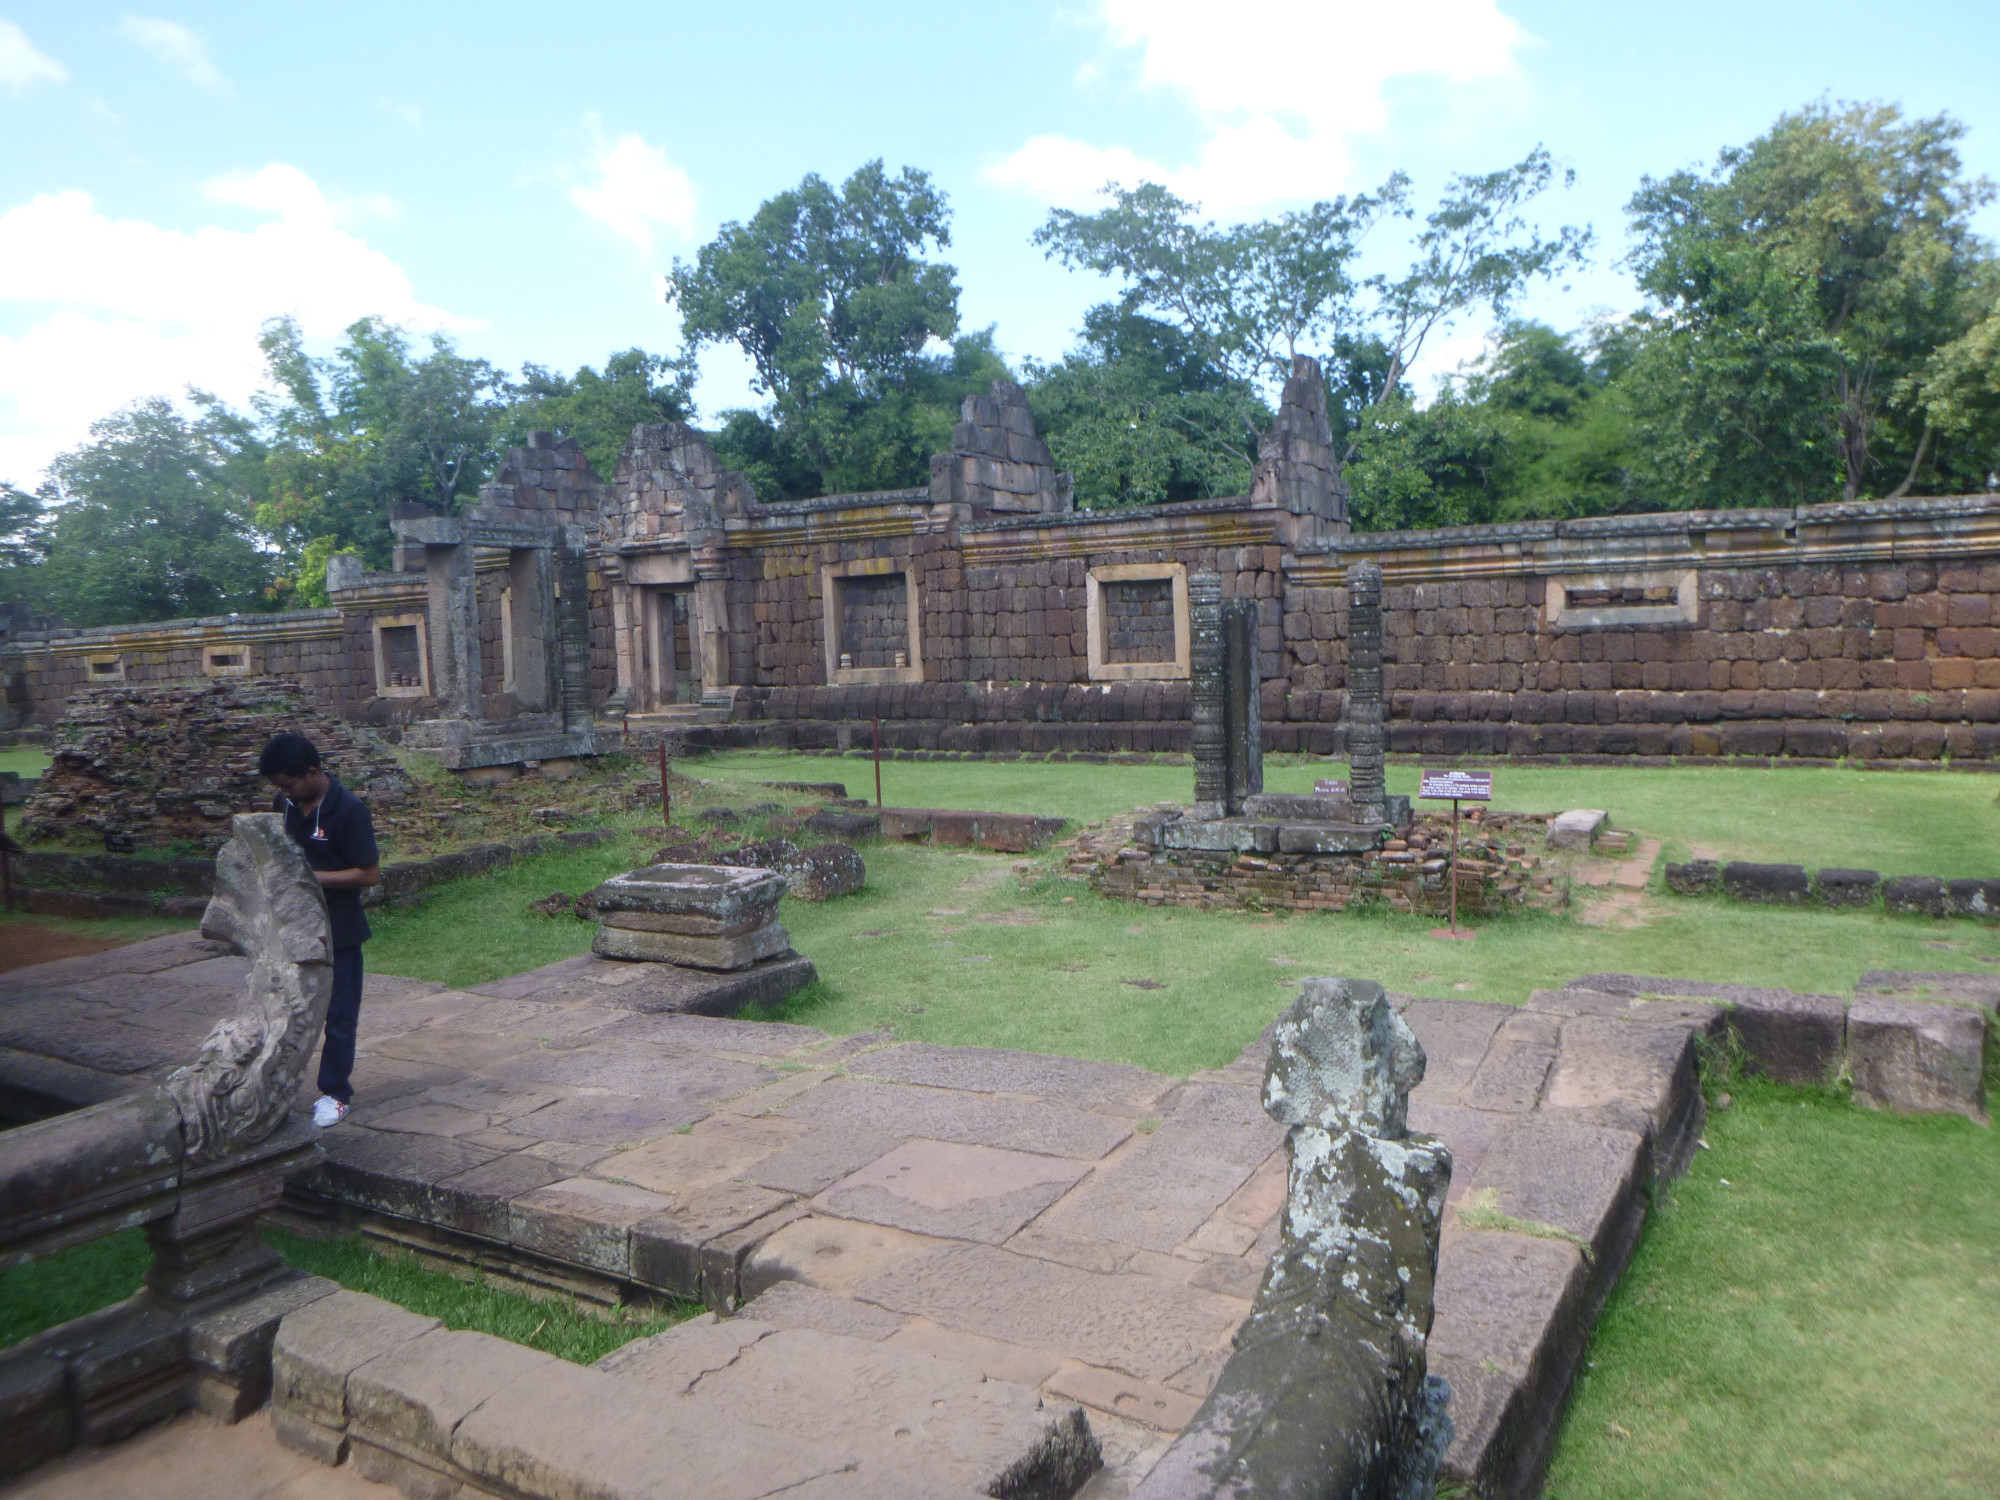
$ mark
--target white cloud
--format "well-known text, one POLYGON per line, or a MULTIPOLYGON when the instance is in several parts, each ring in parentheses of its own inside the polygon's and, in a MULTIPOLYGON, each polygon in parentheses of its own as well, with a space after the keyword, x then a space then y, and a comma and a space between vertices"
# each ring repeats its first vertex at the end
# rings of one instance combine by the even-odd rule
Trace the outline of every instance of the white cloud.
POLYGON ((18 337, 0 336, 0 478, 28 484, 55 454, 84 439, 90 422, 134 400, 197 386, 240 404, 259 386, 263 370, 256 339, 264 321, 289 312, 309 337, 326 339, 368 314, 425 329, 463 328, 465 322, 419 300, 400 265, 341 226, 342 209, 296 167, 274 162, 254 172, 228 174, 205 185, 206 197, 265 217, 249 230, 209 226, 186 232, 142 221, 110 218, 81 190, 41 194, 0 214, 0 315, 29 326, 18 337))
POLYGON ((63 66, 37 49, 20 26, 12 21, 0 19, 0 85, 21 92, 39 83, 63 83, 69 76, 63 66))
POLYGON ((197 87, 216 92, 227 90, 227 81, 209 57, 206 44, 198 34, 172 21, 126 13, 120 19, 117 29, 120 36, 141 49, 197 87))
POLYGON ((687 173, 660 147, 651 144, 635 133, 606 139, 597 116, 588 115, 585 122, 594 142, 587 168, 593 180, 573 186, 569 193, 573 205, 646 253, 653 253, 655 229, 664 228, 679 240, 693 236, 697 204, 695 188, 687 173))
POLYGON ((990 181, 1047 195, 1054 202, 1086 207, 1105 182, 1159 181, 1217 213, 1322 195, 1352 187, 1351 142, 1386 126, 1390 84, 1423 78, 1461 89, 1517 81, 1517 54, 1530 37, 1494 0, 1412 0, 1398 7, 1358 0, 1249 0, 1225 9, 1188 0, 1098 0, 1097 19, 1114 51, 1136 66, 1143 85, 1182 96, 1208 132, 1194 159, 1177 163, 1145 158, 1121 144, 1104 146, 1060 136, 1038 136, 985 170, 990 181))
POLYGON ((420 129, 424 122, 423 112, 420 106, 409 104, 400 104, 384 98, 379 105, 385 112, 411 126, 420 129))

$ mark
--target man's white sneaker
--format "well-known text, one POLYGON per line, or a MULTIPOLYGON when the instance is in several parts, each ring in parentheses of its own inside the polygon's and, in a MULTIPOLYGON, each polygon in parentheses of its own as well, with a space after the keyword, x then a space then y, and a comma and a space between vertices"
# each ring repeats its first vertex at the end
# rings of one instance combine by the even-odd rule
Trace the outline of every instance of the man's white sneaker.
POLYGON ((313 1111, 313 1120, 315 1125, 322 1128, 330 1127, 340 1122, 349 1112, 350 1106, 329 1096, 322 1096, 316 1101, 313 1111))

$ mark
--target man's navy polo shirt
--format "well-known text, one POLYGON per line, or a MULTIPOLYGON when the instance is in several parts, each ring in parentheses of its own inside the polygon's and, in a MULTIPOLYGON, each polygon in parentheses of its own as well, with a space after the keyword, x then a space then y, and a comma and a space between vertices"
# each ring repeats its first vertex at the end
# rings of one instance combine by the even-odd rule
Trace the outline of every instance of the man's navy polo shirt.
MULTIPOLYGON (((280 793, 274 800, 274 810, 283 813, 287 833, 303 851, 310 867, 316 871, 360 868, 380 862, 371 816, 366 806, 330 775, 327 791, 311 812, 302 812, 280 793)), ((361 891, 354 889, 324 891, 330 922, 332 946, 336 949, 357 947, 372 935, 361 906, 361 891)))

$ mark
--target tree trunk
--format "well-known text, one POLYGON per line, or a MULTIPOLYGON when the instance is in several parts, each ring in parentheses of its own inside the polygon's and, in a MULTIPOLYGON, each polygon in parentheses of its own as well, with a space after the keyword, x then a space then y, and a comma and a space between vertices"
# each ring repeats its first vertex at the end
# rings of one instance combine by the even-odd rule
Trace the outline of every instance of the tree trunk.
POLYGON ((1908 471, 1899 485, 1884 498, 1897 501, 1906 495, 1916 480, 1925 460, 1934 436, 1934 429, 1926 422, 1914 457, 1908 471))

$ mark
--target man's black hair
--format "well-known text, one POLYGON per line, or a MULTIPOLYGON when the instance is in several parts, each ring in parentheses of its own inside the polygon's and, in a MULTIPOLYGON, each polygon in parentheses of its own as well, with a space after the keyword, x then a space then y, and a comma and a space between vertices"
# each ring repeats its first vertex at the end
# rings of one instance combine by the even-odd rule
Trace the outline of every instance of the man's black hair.
POLYGON ((322 766, 321 756, 314 743, 298 733, 285 732, 274 735, 266 744, 260 754, 258 765, 259 775, 266 777, 278 775, 299 776, 322 766))

